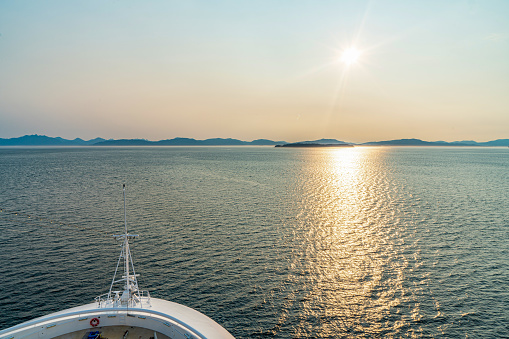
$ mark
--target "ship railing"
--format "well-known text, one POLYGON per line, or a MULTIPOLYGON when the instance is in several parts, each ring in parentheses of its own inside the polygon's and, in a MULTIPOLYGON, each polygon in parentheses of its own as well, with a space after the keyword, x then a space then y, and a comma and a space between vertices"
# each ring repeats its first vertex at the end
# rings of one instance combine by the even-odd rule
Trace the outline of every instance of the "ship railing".
POLYGON ((142 298, 147 298, 149 302, 150 300, 150 294, 148 290, 143 290, 139 291, 139 297, 142 298))
MULTIPOLYGON (((121 310, 117 314, 110 309, 98 310, 84 310, 69 312, 62 314, 50 315, 42 318, 37 318, 4 330, 0 330, 0 338, 35 338, 42 329, 57 328, 62 325, 66 326, 71 321, 78 320, 78 321, 96 317, 121 314, 127 310, 121 310)), ((129 311, 129 317, 135 317, 141 321, 152 320, 168 327, 179 334, 183 337, 189 338, 189 336, 197 338, 206 339, 206 336, 196 329, 190 324, 174 316, 158 310, 148 310, 134 309, 129 311), (183 334, 181 330, 185 331, 183 334)))
POLYGON ((135 294, 139 297, 139 301, 142 307, 144 303, 145 304, 150 305, 150 294, 148 290, 141 290, 137 293, 135 294))
MULTIPOLYGON (((110 306, 114 307, 120 305, 120 300, 118 295, 114 295, 106 293, 99 296, 95 297, 95 301, 98 305, 99 308, 110 306)), ((135 293, 135 294, 129 303, 131 307, 139 303, 142 305, 146 304, 150 305, 150 294, 148 290, 142 290, 135 293)))
POLYGON ((107 293, 104 294, 96 297, 95 298, 95 302, 99 304, 98 307, 100 308, 106 306, 106 304, 111 303, 113 303, 115 299, 111 297, 112 296, 107 293))

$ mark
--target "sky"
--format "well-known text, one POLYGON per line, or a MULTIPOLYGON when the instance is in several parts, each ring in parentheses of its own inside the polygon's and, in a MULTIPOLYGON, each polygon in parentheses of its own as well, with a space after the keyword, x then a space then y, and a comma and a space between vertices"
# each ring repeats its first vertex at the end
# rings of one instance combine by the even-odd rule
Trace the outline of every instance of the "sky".
POLYGON ((474 0, 406 1, 326 1, 303 0, 213 1, 198 0, 132 1, 128 0, 46 1, 0 0, 0 139, 36 134, 68 138, 140 138, 156 140, 186 137, 199 139, 216 138, 234 138, 249 141, 261 138, 291 142, 324 138, 361 142, 411 138, 448 141, 465 140, 487 141, 509 137, 509 1, 474 0), (359 58, 345 63, 344 52, 353 49, 359 58))

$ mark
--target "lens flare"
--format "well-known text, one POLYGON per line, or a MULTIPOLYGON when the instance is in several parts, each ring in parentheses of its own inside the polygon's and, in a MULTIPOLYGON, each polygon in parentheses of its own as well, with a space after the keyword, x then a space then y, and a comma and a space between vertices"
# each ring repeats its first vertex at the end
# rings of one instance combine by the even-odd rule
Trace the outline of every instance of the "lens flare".
POLYGON ((340 61, 346 64, 347 65, 351 65, 357 62, 361 54, 361 51, 354 47, 352 47, 347 49, 343 52, 341 56, 340 61))

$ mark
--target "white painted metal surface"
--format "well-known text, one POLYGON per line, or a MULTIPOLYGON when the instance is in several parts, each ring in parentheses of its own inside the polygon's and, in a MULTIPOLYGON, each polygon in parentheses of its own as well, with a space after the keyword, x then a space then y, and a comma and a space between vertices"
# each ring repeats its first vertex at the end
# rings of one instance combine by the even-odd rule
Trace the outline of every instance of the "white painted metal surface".
POLYGON ((9 338, 13 339, 24 338, 28 339, 43 338, 51 338, 80 330, 88 329, 92 330, 110 326, 129 326, 147 328, 172 338, 180 338, 184 339, 195 338, 234 338, 231 334, 214 321, 205 315, 191 308, 172 302, 151 297, 150 304, 144 303, 145 307, 129 307, 128 312, 126 307, 100 307, 98 302, 72 308, 40 317, 7 329, 0 332, 0 338, 5 339, 9 338), (98 326, 93 326, 89 323, 96 317, 99 321, 98 326))

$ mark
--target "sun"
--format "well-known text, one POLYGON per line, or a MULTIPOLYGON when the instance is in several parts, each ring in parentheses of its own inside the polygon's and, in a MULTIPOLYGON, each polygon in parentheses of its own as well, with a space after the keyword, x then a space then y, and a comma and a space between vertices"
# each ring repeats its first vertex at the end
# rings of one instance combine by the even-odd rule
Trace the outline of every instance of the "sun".
POLYGON ((342 62, 348 66, 353 64, 357 62, 361 54, 361 51, 354 47, 347 48, 349 49, 344 50, 342 54, 341 53, 340 61, 342 62))

